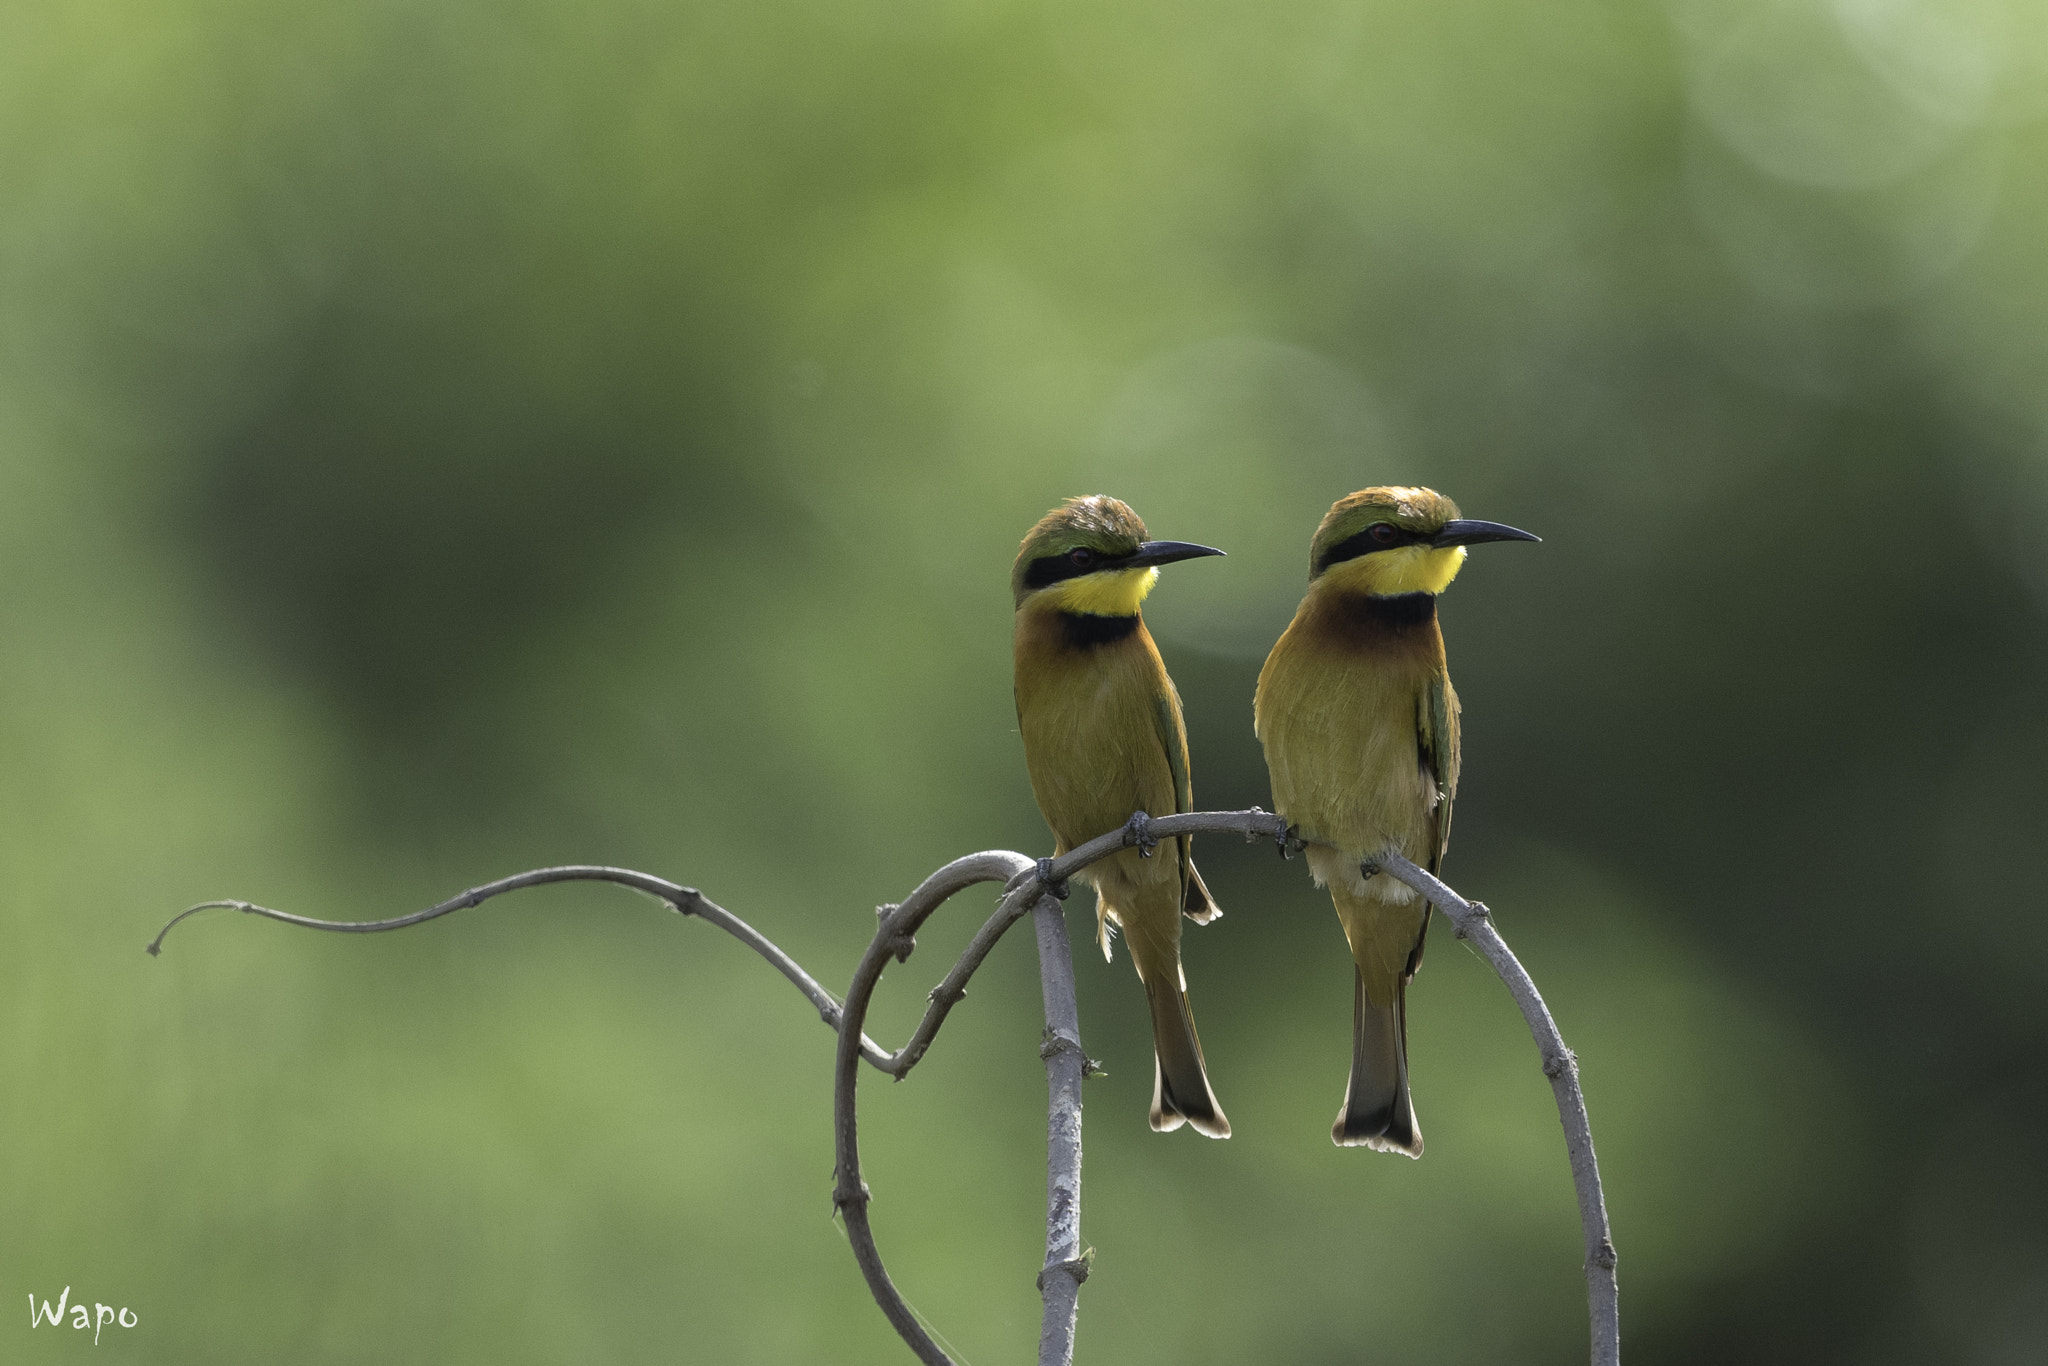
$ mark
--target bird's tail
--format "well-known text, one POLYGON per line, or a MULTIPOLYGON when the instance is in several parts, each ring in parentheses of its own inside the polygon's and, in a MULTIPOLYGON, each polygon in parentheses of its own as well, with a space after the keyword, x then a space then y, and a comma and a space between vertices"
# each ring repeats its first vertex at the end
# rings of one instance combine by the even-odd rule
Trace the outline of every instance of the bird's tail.
POLYGON ((1346 1097, 1331 1131, 1333 1140, 1338 1146, 1357 1146, 1421 1157, 1424 1143, 1410 1101, 1405 1026, 1405 979, 1396 980, 1388 1005, 1375 1004, 1367 993, 1362 970, 1355 977, 1353 1057, 1346 1097))
POLYGON ((1231 1127, 1210 1087, 1187 996, 1176 981, 1162 976, 1145 983, 1155 1041, 1155 1086, 1149 1119, 1153 1131, 1167 1132, 1187 1122, 1198 1132, 1213 1138, 1229 1138, 1231 1127))

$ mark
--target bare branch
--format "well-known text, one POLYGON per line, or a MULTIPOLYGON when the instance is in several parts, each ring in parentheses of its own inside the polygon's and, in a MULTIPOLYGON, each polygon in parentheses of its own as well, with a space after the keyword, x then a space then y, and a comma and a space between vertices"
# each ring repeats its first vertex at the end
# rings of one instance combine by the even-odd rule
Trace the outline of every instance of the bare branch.
MULTIPOLYGON (((968 945, 951 970, 929 994, 929 1008, 908 1042, 879 1067, 900 1080, 921 1060, 953 1006, 965 995, 967 982, 1003 934, 1029 909, 1029 898, 1006 896, 968 945)), ((983 854, 975 858, 1022 860, 1024 856, 983 854)), ((913 931, 906 929, 898 932, 907 935, 913 931)))
MULTIPOLYGON (((1046 863, 1039 880, 1049 885, 1063 884, 1069 877, 1111 853, 1134 844, 1189 833, 1244 833, 1248 839, 1283 836, 1287 827, 1282 819, 1254 808, 1246 812, 1194 813, 1154 818, 1135 812, 1131 822, 1046 863)), ((1005 901, 978 932, 949 973, 930 994, 931 1004, 909 1041, 895 1053, 869 1061, 900 1080, 922 1059, 954 1004, 964 995, 966 984, 998 940, 1028 910, 1005 901)), ((907 957, 911 928, 895 930, 898 962, 907 957)), ((1038 868, 1025 859, 1028 866, 1016 875, 1017 879, 1038 868)), ((1022 859, 1023 855, 1005 854, 999 857, 1022 859)))
MULTIPOLYGON (((791 957, 743 920, 691 888, 635 870, 592 865, 570 865, 527 871, 475 887, 426 909, 395 918, 364 922, 323 920, 287 913, 236 899, 202 902, 172 918, 146 948, 152 956, 158 955, 170 930, 191 916, 210 909, 232 909, 303 928, 342 933, 374 933, 406 928, 475 906, 504 893, 557 882, 596 881, 626 886, 657 898, 682 915, 695 916, 727 932, 768 961, 809 1000, 829 1027, 838 1032, 841 1015, 839 1003, 791 957)), ((874 1065, 888 1070, 895 1057, 862 1034, 860 1038, 861 1055, 874 1065)))
POLYGON ((1243 811, 1182 813, 1154 818, 1138 812, 1132 821, 1083 844, 1051 861, 1051 876, 1060 882, 1121 848, 1180 835, 1207 833, 1239 833, 1249 842, 1265 837, 1283 841, 1289 839, 1289 827, 1281 817, 1254 807, 1243 811))
POLYGON ((1037 1282, 1044 1302, 1038 1366, 1071 1366, 1080 1286, 1089 1273, 1089 1254, 1083 1247, 1080 1232, 1080 1195, 1082 1152, 1082 1082, 1095 1067, 1081 1047, 1072 954, 1062 906, 1053 896, 1040 896, 1032 913, 1037 936, 1046 1025, 1043 1047, 1049 1091, 1046 1258, 1037 1282))
MULTIPOLYGON (((1054 859, 1035 862, 1011 851, 970 855, 939 870, 883 919, 847 990, 835 1089, 835 1205, 844 1217, 853 1251, 880 1309, 920 1359, 930 1366, 950 1366, 952 1360, 917 1319, 886 1271, 866 1212, 872 1196, 860 1173, 857 1119, 858 1062, 846 1031, 859 1030, 889 959, 903 957, 910 938, 943 901, 975 882, 1005 880, 1003 899, 938 989, 912 1040, 881 1069, 900 1076, 922 1056, 966 982, 1004 932, 1034 906, 1052 905, 1046 916, 1062 916, 1056 903, 1068 878, 1116 851, 1183 834, 1230 833, 1287 840, 1287 825, 1281 818, 1254 808, 1243 812, 1190 813, 1154 818, 1136 812, 1129 822, 1054 859)), ((1087 1260, 1079 1244, 1080 1082, 1088 1067, 1079 1050, 1078 1015, 1055 998, 1060 991, 1072 1000, 1071 951, 1056 956, 1064 965, 1064 987, 1047 977, 1047 930, 1041 918, 1041 967, 1047 1007, 1047 1064, 1053 1104, 1049 1120, 1048 1195, 1048 1260, 1038 1279, 1046 1310, 1041 1337, 1041 1361, 1070 1362, 1079 1286, 1087 1274, 1087 1260), (1073 1051, 1070 1113, 1062 1110, 1066 1081, 1065 1041, 1071 1038, 1073 1051)), ((1067 939, 1062 917, 1058 939, 1067 939)))
MULTIPOLYGON (((1008 882, 1035 865, 1018 853, 983 853, 957 860, 934 873, 885 918, 856 969, 847 992, 838 1051, 834 1099, 835 1169, 834 1204, 843 1217, 852 1249, 879 1307, 913 1351, 929 1366, 953 1366, 952 1358, 933 1340, 894 1285, 882 1261, 868 1218, 869 1191, 861 1175, 858 1147, 856 1099, 861 1053, 854 1042, 886 965, 903 936, 910 935, 949 897, 969 886, 988 881, 1008 882)), ((975 943, 992 942, 1038 899, 1038 886, 1024 882, 1008 892, 975 943)), ((941 1019, 950 1002, 933 1001, 941 1019)))
MULTIPOLYGON (((1129 822, 1060 856, 1036 861, 1008 850, 969 855, 935 872, 900 905, 882 908, 880 925, 855 971, 843 1007, 777 945, 696 890, 634 870, 585 865, 537 869, 485 884, 419 912, 378 922, 316 920, 236 900, 203 902, 174 917, 147 947, 154 956, 173 927, 202 910, 231 909, 306 928, 345 933, 373 933, 416 925, 522 888, 567 881, 598 881, 627 886, 713 924, 752 948, 801 991, 839 1038, 834 1099, 836 1165, 833 1201, 844 1219, 855 1256, 882 1311, 921 1360, 932 1366, 951 1366, 952 1360, 921 1325, 888 1276, 867 1218, 871 1196, 860 1174, 857 1126, 857 1084, 861 1060, 899 1080, 923 1058, 966 986, 1003 934, 1028 913, 1036 923, 1046 1021, 1043 1048, 1049 1090, 1047 1253, 1038 1281, 1044 1302, 1040 1366, 1071 1366, 1080 1285, 1087 1277, 1092 1253, 1080 1240, 1081 1085, 1094 1066, 1081 1050, 1071 953, 1061 905, 1069 878, 1122 848, 1150 849, 1165 838, 1200 833, 1239 833, 1249 841, 1272 837, 1285 855, 1301 844, 1281 817, 1256 809, 1152 817, 1136 812, 1129 822), (902 1049, 889 1053, 861 1030, 887 962, 908 960, 917 930, 950 896, 986 881, 1005 884, 998 905, 932 993, 925 1015, 902 1049)), ((1585 1233, 1594 1366, 1619 1366, 1615 1258, 1576 1063, 1529 976, 1492 927, 1485 906, 1471 903, 1404 858, 1388 853, 1377 866, 1421 892, 1479 947, 1513 993, 1538 1044, 1563 1123, 1585 1233)))
POLYGON ((1532 979, 1492 925, 1490 913, 1482 903, 1468 902, 1435 877, 1397 853, 1380 854, 1376 866, 1416 890, 1453 921, 1459 937, 1473 942, 1502 979, 1520 1008, 1541 1055, 1543 1073, 1550 1079, 1564 1134, 1580 1212, 1586 1254, 1584 1267, 1588 1285, 1592 1366, 1619 1366, 1618 1292, 1615 1251, 1575 1056, 1568 1048, 1532 979))

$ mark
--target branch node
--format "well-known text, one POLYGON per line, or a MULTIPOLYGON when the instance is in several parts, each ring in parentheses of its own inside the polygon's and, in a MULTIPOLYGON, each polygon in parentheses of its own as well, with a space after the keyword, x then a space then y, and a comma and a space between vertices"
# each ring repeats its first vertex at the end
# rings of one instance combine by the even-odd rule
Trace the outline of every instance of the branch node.
POLYGON ((1036 861, 1036 879, 1048 894, 1063 902, 1071 895, 1071 887, 1067 880, 1054 878, 1053 873, 1054 860, 1050 858, 1041 858, 1036 861))
POLYGON ((1605 1271, 1612 1271, 1617 1267, 1618 1256, 1615 1248, 1610 1239, 1602 1238, 1588 1260, 1595 1266, 1605 1271))
POLYGON ((1070 1276, 1077 1286, 1086 1281, 1091 1273, 1096 1250, 1091 1247, 1084 1251, 1080 1257, 1047 1264, 1037 1279, 1037 1286, 1041 1293, 1045 1292, 1047 1279, 1060 1273, 1070 1276))
POLYGON ((1161 840, 1150 834, 1151 817, 1141 810, 1133 813, 1124 828, 1124 842, 1127 847, 1137 847, 1142 857, 1151 858, 1161 840))
POLYGON ((842 1215, 849 1206, 858 1205, 864 1208, 871 1200, 871 1193, 865 1181, 859 1181, 856 1188, 850 1188, 843 1184, 835 1186, 832 1198, 835 1212, 842 1215))
POLYGON ((1081 1057, 1084 1076, 1101 1070, 1094 1060, 1088 1057, 1077 1039, 1048 1028, 1042 1032, 1042 1041, 1039 1053, 1042 1060, 1049 1060, 1061 1053, 1073 1053, 1081 1057))
POLYGON ((1546 1077, 1555 1080, 1576 1068, 1576 1055, 1567 1047, 1561 1053, 1550 1053, 1545 1055, 1542 1062, 1542 1070, 1546 1077))
POLYGON ((1469 939, 1468 927, 1477 923, 1491 921, 1491 911, 1480 901, 1467 902, 1468 911, 1464 916, 1453 917, 1454 937, 1461 940, 1469 939))
POLYGON ((961 983, 948 988, 947 984, 943 982, 928 992, 928 1000, 934 1003, 943 1003, 949 1006, 958 1003, 967 993, 965 984, 961 983))

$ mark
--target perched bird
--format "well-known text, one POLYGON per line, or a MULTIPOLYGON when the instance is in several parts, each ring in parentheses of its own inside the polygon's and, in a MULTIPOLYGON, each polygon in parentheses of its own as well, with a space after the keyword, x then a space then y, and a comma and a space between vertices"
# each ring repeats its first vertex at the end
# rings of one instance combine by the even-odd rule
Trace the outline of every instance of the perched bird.
POLYGON ((1421 959, 1429 909, 1411 888, 1376 869, 1374 859, 1391 849, 1435 874, 1445 852, 1459 770, 1459 712, 1436 615, 1436 598, 1455 577, 1472 543, 1540 538, 1497 523, 1461 519, 1453 502, 1424 487, 1374 487, 1353 493, 1333 504, 1312 538, 1308 592, 1262 668, 1255 697, 1255 730, 1263 745, 1276 808, 1303 842, 1315 882, 1328 887, 1356 964, 1353 1059, 1345 1100, 1331 1132, 1335 1143, 1420 1156, 1424 1146, 1409 1098, 1404 992, 1421 959))
MULTIPOLYGON (((1060 853, 1125 824, 1135 812, 1162 815, 1192 810, 1191 780, 1180 700, 1139 611, 1163 563, 1225 553, 1199 544, 1149 540, 1143 521, 1122 501, 1101 495, 1070 499, 1046 515, 1025 537, 1013 567, 1015 696, 1031 785, 1060 853)), ((1155 850, 1123 849, 1079 875, 1097 891, 1098 941, 1109 957, 1111 924, 1121 928, 1148 1000, 1155 1044, 1155 1083, 1150 1126, 1164 1133, 1187 1123, 1208 1137, 1227 1138, 1231 1128, 1209 1085, 1189 1005, 1180 957, 1181 915, 1205 925, 1220 913, 1192 863, 1190 837, 1167 839, 1155 850)))

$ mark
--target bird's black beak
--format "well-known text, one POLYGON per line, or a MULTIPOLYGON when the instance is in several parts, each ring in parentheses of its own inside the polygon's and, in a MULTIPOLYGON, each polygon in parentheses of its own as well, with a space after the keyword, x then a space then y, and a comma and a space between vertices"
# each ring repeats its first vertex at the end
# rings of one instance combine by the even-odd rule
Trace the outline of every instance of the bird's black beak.
POLYGON ((1192 543, 1173 541, 1150 541, 1142 544, 1137 551, 1120 562, 1118 568, 1148 567, 1206 556, 1221 556, 1226 553, 1219 549, 1192 543))
POLYGON ((1498 541, 1518 541, 1540 542, 1541 537, 1503 524, 1481 520, 1459 519, 1446 522, 1428 543, 1434 548, 1463 546, 1498 541))

